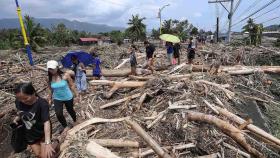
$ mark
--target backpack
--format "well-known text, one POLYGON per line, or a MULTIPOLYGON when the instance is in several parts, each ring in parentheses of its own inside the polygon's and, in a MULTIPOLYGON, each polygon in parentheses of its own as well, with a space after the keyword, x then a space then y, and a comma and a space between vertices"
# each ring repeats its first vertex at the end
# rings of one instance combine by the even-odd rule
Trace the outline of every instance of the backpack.
POLYGON ((18 125, 12 124, 10 125, 12 128, 11 145, 14 150, 15 153, 19 153, 25 150, 26 150, 27 146, 27 142, 25 138, 25 127, 23 123, 24 122, 19 121, 18 125))

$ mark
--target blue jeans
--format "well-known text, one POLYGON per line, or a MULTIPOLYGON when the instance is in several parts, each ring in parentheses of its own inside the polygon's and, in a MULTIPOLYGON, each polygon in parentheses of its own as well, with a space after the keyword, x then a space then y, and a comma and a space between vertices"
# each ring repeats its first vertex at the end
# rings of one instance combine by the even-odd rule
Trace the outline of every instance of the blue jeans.
POLYGON ((172 64, 173 54, 174 53, 169 53, 168 55, 167 53, 167 58, 169 63, 172 64))

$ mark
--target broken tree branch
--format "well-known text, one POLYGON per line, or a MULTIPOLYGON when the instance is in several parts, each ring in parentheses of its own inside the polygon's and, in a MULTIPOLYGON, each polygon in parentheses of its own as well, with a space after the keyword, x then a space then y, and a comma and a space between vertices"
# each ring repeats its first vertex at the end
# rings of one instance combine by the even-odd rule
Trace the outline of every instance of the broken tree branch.
POLYGON ((215 114, 219 114, 219 112, 214 106, 204 99, 203 98, 204 103, 211 109, 212 109, 212 112, 213 110, 215 114))
POLYGON ((224 85, 222 85, 211 82, 203 80, 199 80, 194 82, 198 83, 202 83, 213 86, 223 91, 228 98, 229 99, 231 100, 232 98, 235 94, 235 93, 225 88, 228 88, 229 86, 228 84, 224 85))
POLYGON ((229 136, 243 147, 246 151, 255 156, 260 158, 264 158, 264 156, 257 150, 251 147, 250 144, 247 143, 244 135, 240 130, 227 122, 224 121, 216 117, 211 115, 207 115, 202 113, 190 111, 188 112, 187 113, 187 118, 192 121, 197 121, 206 122, 214 125, 220 129, 229 136))
POLYGON ((75 132, 76 133, 87 126, 92 124, 101 123, 106 123, 108 122, 113 123, 120 122, 125 120, 125 118, 111 119, 96 118, 92 118, 92 119, 85 121, 82 123, 75 126, 67 132, 66 140, 60 145, 60 150, 63 151, 69 144, 69 139, 74 136, 75 132))
POLYGON ((94 80, 90 81, 90 84, 95 85, 107 85, 112 86, 111 90, 106 95, 107 98, 110 98, 114 93, 116 91, 120 88, 132 88, 143 87, 146 83, 147 82, 135 81, 117 81, 101 80, 94 80))
POLYGON ((141 93, 139 93, 123 98, 110 103, 108 103, 99 107, 102 109, 103 109, 111 107, 126 101, 126 100, 133 99, 137 98, 141 96, 141 93))
POLYGON ((120 157, 114 154, 108 149, 103 147, 97 143, 93 141, 88 141, 90 142, 86 145, 86 149, 88 153, 89 152, 92 156, 94 156, 98 158, 120 158, 120 157))
MULTIPOLYGON (((256 126, 252 124, 250 124, 246 126, 247 129, 256 134, 263 137, 272 142, 278 145, 279 147, 280 145, 280 140, 277 138, 273 136, 256 126)), ((221 114, 225 116, 232 121, 233 121, 239 124, 240 125, 245 123, 246 121, 238 116, 232 113, 227 110, 216 106, 215 108, 221 113, 219 114, 221 114)))
POLYGON ((125 120, 127 124, 131 126, 138 135, 143 138, 146 143, 154 150, 156 154, 163 158, 171 158, 171 156, 162 149, 159 145, 145 130, 137 123, 128 119, 125 120))
POLYGON ((137 148, 139 147, 139 143, 136 141, 129 140, 117 139, 93 139, 93 141, 100 145, 104 147, 128 147, 137 148))
POLYGON ((223 146, 224 146, 236 152, 238 153, 236 154, 239 154, 247 158, 251 158, 251 156, 247 153, 240 150, 231 145, 224 142, 223 141, 223 146))

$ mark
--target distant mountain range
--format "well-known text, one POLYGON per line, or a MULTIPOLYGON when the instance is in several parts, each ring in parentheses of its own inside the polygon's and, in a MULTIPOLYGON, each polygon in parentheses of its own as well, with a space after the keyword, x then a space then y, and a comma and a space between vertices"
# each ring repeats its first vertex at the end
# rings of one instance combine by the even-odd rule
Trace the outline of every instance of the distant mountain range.
POLYGON ((280 24, 278 25, 271 25, 264 28, 265 30, 270 31, 276 31, 280 30, 280 24))
MULTIPOLYGON (((40 23, 43 27, 51 29, 52 27, 60 23, 62 23, 66 25, 66 27, 72 30, 84 31, 94 33, 106 32, 110 32, 114 30, 118 30, 122 31, 126 28, 120 27, 114 27, 106 25, 100 24, 94 24, 85 22, 81 22, 77 21, 76 20, 72 21, 65 19, 47 18, 36 18, 34 19, 36 23, 40 23)), ((19 28, 19 22, 17 18, 10 18, 8 19, 0 19, 0 29, 7 28, 19 28)))

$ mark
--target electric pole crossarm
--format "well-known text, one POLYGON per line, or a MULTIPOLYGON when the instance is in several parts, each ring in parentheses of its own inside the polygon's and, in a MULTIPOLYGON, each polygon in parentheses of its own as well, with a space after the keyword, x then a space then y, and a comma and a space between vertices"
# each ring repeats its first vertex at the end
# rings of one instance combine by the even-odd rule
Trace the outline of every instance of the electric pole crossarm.
POLYGON ((230 2, 232 0, 217 0, 215 1, 208 1, 208 3, 215 3, 226 2, 230 2))
POLYGON ((229 13, 231 12, 226 8, 222 2, 220 2, 220 3, 225 10, 229 13))

